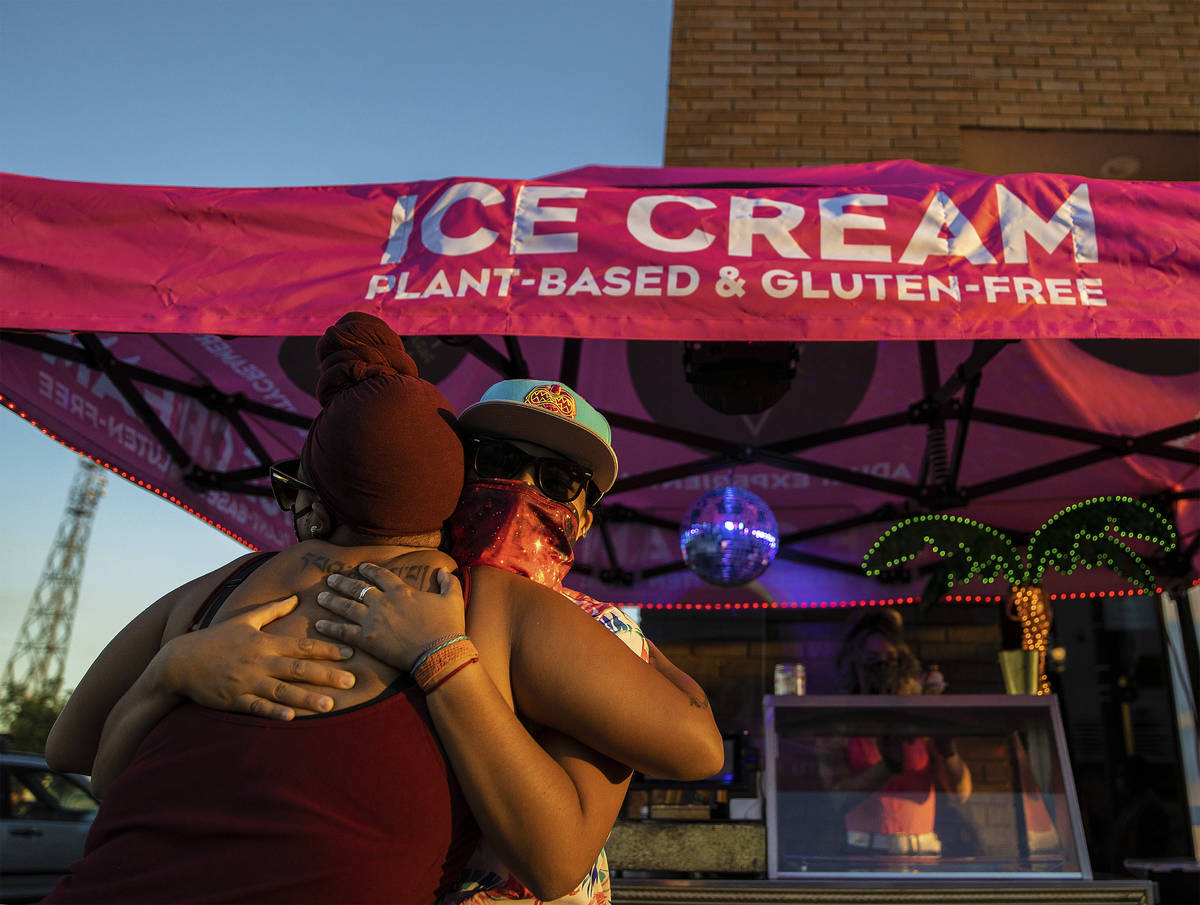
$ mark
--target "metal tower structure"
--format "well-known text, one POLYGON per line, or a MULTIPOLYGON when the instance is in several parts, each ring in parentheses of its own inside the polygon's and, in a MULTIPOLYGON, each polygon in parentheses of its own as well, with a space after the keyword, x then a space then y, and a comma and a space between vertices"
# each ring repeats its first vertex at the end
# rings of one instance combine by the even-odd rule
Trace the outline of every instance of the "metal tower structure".
POLYGON ((62 690, 65 662, 78 601, 80 585, 94 514, 107 482, 107 475, 103 467, 83 459, 73 481, 62 520, 4 672, 2 690, 8 703, 31 699, 55 700, 62 690))

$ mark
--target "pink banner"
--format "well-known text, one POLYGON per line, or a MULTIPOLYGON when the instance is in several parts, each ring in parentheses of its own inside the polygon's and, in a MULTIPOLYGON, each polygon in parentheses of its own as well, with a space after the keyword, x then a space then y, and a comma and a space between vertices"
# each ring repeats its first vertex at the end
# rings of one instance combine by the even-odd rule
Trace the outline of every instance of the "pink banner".
POLYGON ((535 181, 456 179, 401 184, 263 189, 141 187, 74 183, 0 174, 0 327, 29 329, 248 335, 318 334, 349 308, 377 312, 403 334, 505 334, 639 339, 766 340, 1200 337, 1200 184, 1131 183, 1039 174, 992 177, 905 162, 854 166, 764 171, 586 168, 535 181))

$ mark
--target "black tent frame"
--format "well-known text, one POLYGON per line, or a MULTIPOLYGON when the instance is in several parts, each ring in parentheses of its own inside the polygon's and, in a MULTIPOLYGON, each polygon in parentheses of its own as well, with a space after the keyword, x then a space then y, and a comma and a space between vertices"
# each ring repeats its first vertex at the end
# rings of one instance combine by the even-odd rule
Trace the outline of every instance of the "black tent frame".
MULTIPOLYGON (((674 426, 610 411, 602 411, 612 427, 702 450, 709 456, 620 478, 599 508, 597 522, 609 565, 601 569, 578 564, 575 569, 611 585, 634 587, 638 581, 687 569, 681 558, 633 572, 622 567, 607 526, 613 523, 638 523, 675 533, 679 524, 611 500, 620 494, 661 483, 754 463, 874 490, 895 498, 871 512, 794 531, 781 537, 778 558, 861 578, 861 566, 797 549, 804 541, 873 523, 889 523, 908 516, 959 508, 986 497, 1113 459, 1139 454, 1200 467, 1200 453, 1169 445, 1172 440, 1200 432, 1199 418, 1137 436, 1111 434, 975 405, 975 395, 984 371, 1013 340, 976 341, 966 358, 943 380, 939 374, 935 341, 916 342, 923 395, 904 410, 759 446, 738 445, 674 426), (969 429, 974 422, 1081 443, 1091 449, 968 485, 958 483, 969 429), (927 450, 919 476, 911 484, 801 457, 799 453, 843 440, 921 424, 928 431, 927 450), (944 449, 946 423, 957 422, 952 452, 944 449)), ((262 482, 271 463, 268 453, 247 422, 248 414, 306 430, 311 418, 247 399, 243 394, 224 394, 210 383, 192 383, 116 359, 95 333, 73 332, 78 345, 63 340, 64 335, 0 329, 0 340, 103 372, 179 468, 189 489, 264 497, 271 492, 262 482), (260 465, 228 471, 213 471, 194 461, 146 400, 138 385, 167 390, 192 398, 226 420, 256 456, 260 465)), ((464 349, 504 379, 529 377, 530 371, 517 336, 503 336, 504 353, 479 336, 442 336, 441 342, 464 349)), ((1200 532, 1155 565, 1162 578, 1181 585, 1193 578, 1192 560, 1200 548, 1200 532)), ((571 386, 576 386, 584 340, 565 338, 558 379, 571 386)), ((1162 491, 1145 497, 1174 522, 1176 501, 1200 498, 1200 489, 1162 491)), ((902 568, 881 578, 886 582, 909 582, 913 575, 902 568)), ((1020 540, 1029 533, 1014 529, 1008 533, 1020 540)), ((926 574, 934 569, 924 565, 917 573, 926 574)))

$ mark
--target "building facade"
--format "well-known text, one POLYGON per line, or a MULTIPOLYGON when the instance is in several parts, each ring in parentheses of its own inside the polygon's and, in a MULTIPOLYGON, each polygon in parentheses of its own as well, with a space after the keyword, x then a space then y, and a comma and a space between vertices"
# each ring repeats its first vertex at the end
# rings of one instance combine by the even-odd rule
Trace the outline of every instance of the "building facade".
POLYGON ((993 173, 1029 171, 1063 172, 1112 178, 1200 179, 1200 5, 1190 0, 1017 0, 729 0, 675 0, 665 155, 666 165, 757 167, 830 164, 906 158, 993 173))

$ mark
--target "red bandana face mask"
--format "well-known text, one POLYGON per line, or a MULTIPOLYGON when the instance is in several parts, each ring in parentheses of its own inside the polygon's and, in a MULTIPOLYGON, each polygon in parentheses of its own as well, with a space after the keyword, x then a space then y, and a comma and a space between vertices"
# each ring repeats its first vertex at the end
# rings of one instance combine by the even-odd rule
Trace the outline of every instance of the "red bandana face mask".
POLYGON ((479 564, 488 565, 519 574, 550 588, 558 588, 573 564, 573 542, 578 530, 578 516, 570 506, 550 500, 520 480, 487 479, 467 483, 451 521, 449 554, 464 568, 479 564))

